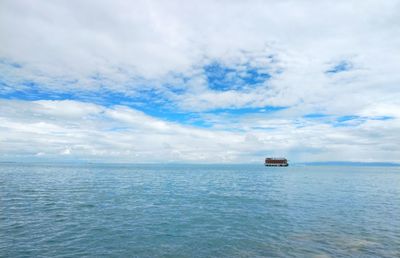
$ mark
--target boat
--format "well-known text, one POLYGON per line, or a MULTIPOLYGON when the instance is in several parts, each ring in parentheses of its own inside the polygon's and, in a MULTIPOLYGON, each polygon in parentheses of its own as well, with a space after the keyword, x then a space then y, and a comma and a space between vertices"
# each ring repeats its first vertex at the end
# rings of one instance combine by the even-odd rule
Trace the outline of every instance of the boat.
POLYGON ((267 157, 265 160, 265 166, 283 167, 285 167, 289 166, 288 161, 286 158, 279 158, 267 157))

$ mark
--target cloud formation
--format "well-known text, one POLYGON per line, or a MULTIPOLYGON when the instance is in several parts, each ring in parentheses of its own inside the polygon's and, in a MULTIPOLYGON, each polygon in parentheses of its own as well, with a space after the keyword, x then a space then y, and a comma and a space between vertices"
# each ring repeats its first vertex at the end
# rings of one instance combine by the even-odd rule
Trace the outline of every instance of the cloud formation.
POLYGON ((213 128, 201 128, 169 122, 149 116, 140 111, 123 106, 106 107, 93 104, 68 100, 62 101, 26 101, 4 100, 0 102, 0 140, 2 144, 0 159, 5 160, 25 159, 60 160, 143 162, 258 162, 267 153, 276 155, 286 153, 299 160, 312 158, 316 160, 326 160, 332 157, 354 160, 360 158, 370 161, 382 160, 389 161, 396 160, 399 154, 398 146, 400 142, 397 136, 400 126, 398 119, 381 117, 297 118, 290 119, 270 114, 250 114, 233 118, 226 114, 214 115, 213 128))
POLYGON ((400 104, 400 21, 398 17, 400 2, 396 0, 355 2, 351 1, 203 1, 198 3, 183 1, 91 1, 75 2, 21 1, 0 2, 0 132, 0 156, 2 160, 15 160, 24 157, 35 159, 62 159, 103 160, 131 162, 165 161, 216 162, 255 162, 267 155, 285 155, 295 161, 326 160, 400 161, 400 145, 396 136, 399 132, 400 104))

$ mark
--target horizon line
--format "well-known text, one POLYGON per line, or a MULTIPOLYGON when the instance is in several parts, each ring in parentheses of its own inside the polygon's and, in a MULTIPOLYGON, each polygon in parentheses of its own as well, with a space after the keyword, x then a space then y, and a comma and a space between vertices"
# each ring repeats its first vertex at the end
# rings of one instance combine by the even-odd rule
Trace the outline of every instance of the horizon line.
MULTIPOLYGON (((112 162, 90 161, 71 161, 65 160, 67 161, 0 161, 0 164, 65 164, 88 165, 148 165, 256 165, 258 164, 263 165, 263 162, 228 162, 224 163, 210 162, 181 162, 183 161, 175 162, 123 162, 112 162)), ((305 166, 303 165, 312 166, 360 166, 364 165, 369 166, 400 166, 400 162, 394 162, 372 161, 307 161, 303 162, 293 162, 289 164, 292 166, 305 166)))

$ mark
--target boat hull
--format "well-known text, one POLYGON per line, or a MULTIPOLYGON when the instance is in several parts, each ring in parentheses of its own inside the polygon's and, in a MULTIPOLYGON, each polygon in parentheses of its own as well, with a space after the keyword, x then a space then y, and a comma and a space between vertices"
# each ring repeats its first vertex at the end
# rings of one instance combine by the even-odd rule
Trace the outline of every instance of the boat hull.
POLYGON ((287 167, 290 165, 286 164, 265 164, 265 166, 274 167, 287 167))

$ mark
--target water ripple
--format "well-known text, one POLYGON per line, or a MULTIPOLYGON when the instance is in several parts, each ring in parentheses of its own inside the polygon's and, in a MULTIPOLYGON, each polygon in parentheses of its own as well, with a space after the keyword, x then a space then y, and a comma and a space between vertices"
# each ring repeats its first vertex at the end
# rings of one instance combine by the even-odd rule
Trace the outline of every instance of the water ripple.
POLYGON ((277 169, 253 166, 130 165, 44 165, 2 164, 0 170, 0 257, 110 257, 287 257, 400 257, 400 220, 396 219, 400 213, 400 172, 398 168, 342 167, 294 167, 277 169))

